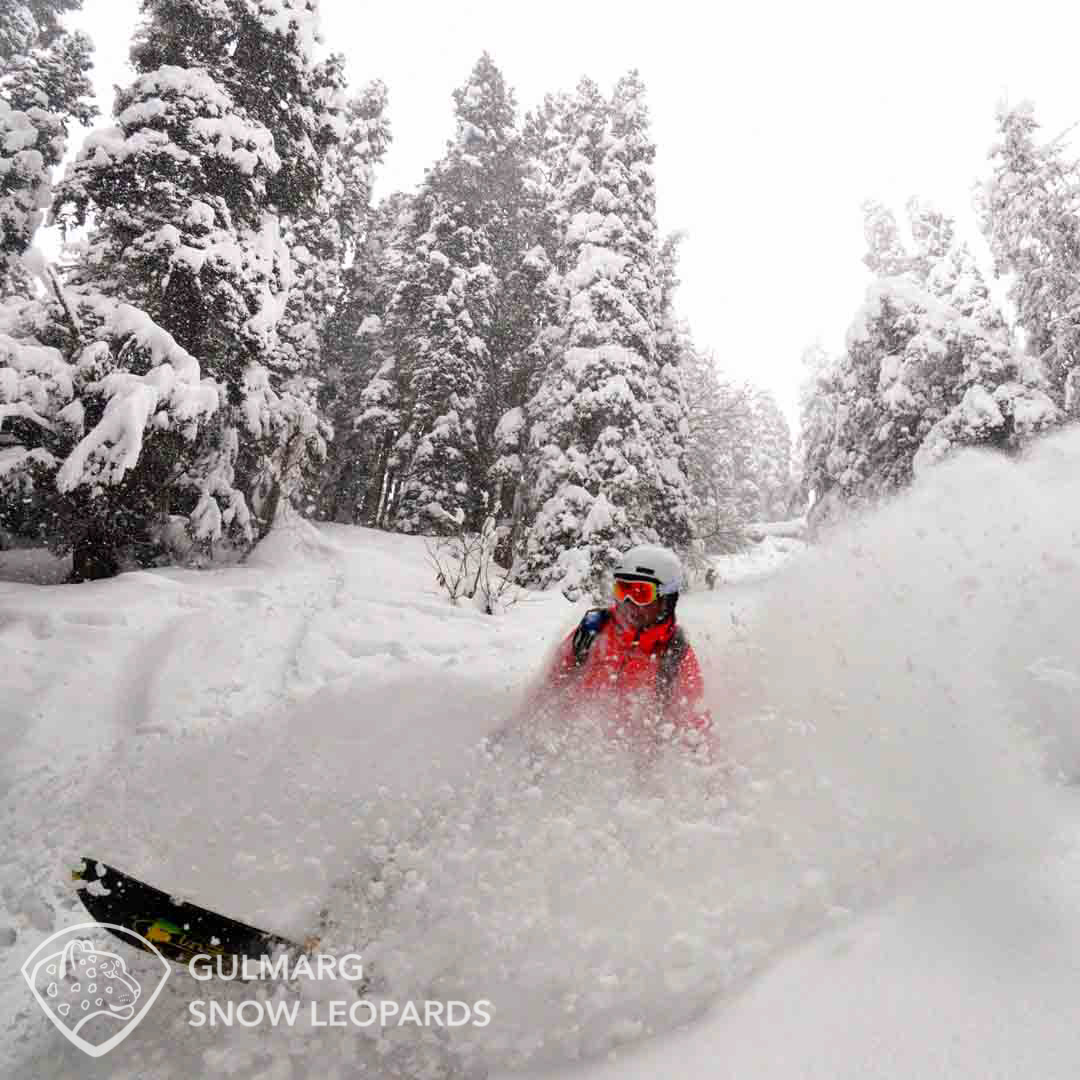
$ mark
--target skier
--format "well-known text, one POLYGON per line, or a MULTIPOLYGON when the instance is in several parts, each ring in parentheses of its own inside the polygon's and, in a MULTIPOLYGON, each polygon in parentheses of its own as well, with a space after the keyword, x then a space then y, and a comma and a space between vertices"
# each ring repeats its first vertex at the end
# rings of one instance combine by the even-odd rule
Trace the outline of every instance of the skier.
POLYGON ((703 705, 703 680, 696 655, 674 615, 684 577, 680 561, 670 549, 642 544, 625 552, 614 569, 614 602, 610 607, 591 609, 562 643, 533 698, 531 712, 545 720, 565 718, 569 713, 598 716, 608 734, 650 760, 664 743, 679 743, 707 759, 712 718, 703 705))

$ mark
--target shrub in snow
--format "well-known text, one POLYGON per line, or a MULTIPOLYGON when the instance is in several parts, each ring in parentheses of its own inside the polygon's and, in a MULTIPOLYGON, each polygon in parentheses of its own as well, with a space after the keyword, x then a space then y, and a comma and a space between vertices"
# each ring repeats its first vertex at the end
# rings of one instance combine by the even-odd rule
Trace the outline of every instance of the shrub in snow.
MULTIPOLYGON (((519 592, 507 570, 497 565, 496 554, 500 540, 500 528, 493 517, 487 517, 479 533, 470 533, 464 529, 462 516, 442 521, 447 534, 425 542, 428 558, 435 572, 436 582, 447 594, 452 603, 456 604, 462 599, 470 599, 478 610, 489 615, 500 614, 517 601, 519 592)), ((433 506, 429 512, 437 518, 440 511, 433 506)))

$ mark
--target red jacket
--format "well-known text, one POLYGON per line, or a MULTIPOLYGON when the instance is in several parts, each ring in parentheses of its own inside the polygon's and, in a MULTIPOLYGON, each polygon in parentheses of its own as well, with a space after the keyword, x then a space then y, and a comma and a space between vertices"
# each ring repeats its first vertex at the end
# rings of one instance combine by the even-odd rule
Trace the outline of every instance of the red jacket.
POLYGON ((703 681, 699 664, 693 649, 672 618, 640 632, 618 625, 614 606, 608 610, 606 621, 578 662, 577 629, 563 641, 544 680, 544 698, 560 691, 568 696, 572 705, 599 716, 609 735, 647 749, 672 740, 694 747, 706 746, 712 718, 703 705, 703 681))

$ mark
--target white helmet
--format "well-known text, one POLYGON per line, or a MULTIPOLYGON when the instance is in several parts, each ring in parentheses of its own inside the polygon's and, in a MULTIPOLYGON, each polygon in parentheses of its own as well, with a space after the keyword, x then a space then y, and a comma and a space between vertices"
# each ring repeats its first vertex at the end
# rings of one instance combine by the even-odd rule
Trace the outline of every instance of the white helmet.
POLYGON ((657 583, 660 596, 678 596, 683 583, 683 573, 680 561, 674 552, 664 547, 649 545, 638 545, 625 552, 618 561, 613 570, 614 577, 632 580, 649 580, 657 583))

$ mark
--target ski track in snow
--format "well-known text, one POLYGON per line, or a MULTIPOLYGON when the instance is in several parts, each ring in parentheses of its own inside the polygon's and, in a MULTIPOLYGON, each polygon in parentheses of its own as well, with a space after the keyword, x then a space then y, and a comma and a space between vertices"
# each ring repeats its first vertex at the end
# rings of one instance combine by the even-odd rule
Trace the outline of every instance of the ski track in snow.
MULTIPOLYGON (((199 573, 162 570, 59 591, 0 585, 4 605, 0 633, 10 663, 15 705, 5 726, 1 818, 11 842, 0 862, 0 919, 17 930, 17 946, 0 952, 13 1031, 34 1033, 49 1049, 8 1060, 22 1075, 62 1076, 116 1065, 90 1062, 57 1046, 21 991, 20 962, 49 932, 86 916, 63 880, 83 852, 110 859, 161 885, 237 915, 302 934, 310 930, 333 885, 364 857, 374 825, 360 814, 361 795, 380 786, 387 795, 378 822, 395 806, 406 816, 434 752, 430 733, 419 726, 399 731, 386 709, 387 681, 399 684, 391 696, 414 705, 410 723, 446 706, 446 691, 481 709, 471 723, 473 740, 501 721, 513 685, 529 673, 543 645, 525 646, 527 632, 508 645, 491 619, 441 603, 437 589, 418 583, 421 547, 402 560, 378 533, 336 543, 302 524, 278 537, 243 567, 199 573), (441 671, 454 658, 463 669, 486 644, 492 655, 480 666, 490 684, 511 653, 520 657, 501 693, 446 677, 426 688, 417 668, 441 671), (417 612, 451 624, 447 637, 415 641, 417 612), (365 721, 378 718, 382 729, 366 732, 365 721), (388 734, 399 751, 394 773, 388 734), (473 631, 461 640, 454 623, 473 631)), ((161 1075, 198 1074, 213 1067, 200 1061, 207 1041, 195 1035, 184 1052, 161 1075)), ((562 600, 549 604, 548 636, 571 620, 562 600)), ((181 977, 165 989, 179 1010, 191 996, 181 977)), ((148 1058, 133 1052, 143 1066, 158 1056, 150 1030, 148 1058)))
MULTIPOLYGON (((1055 496, 1078 468, 1080 442, 1058 439, 1024 467, 973 454, 946 466, 904 500, 761 579, 685 596, 680 610, 702 659, 722 745, 716 769, 703 770, 674 755, 643 777, 612 748, 569 738, 539 774, 514 739, 495 747, 478 742, 512 716, 519 694, 576 614, 560 597, 531 595, 502 619, 442 602, 418 540, 340 527, 280 529, 245 566, 208 572, 156 571, 63 590, 0 584, 0 632, 14 692, 6 709, 0 823, 12 841, 0 859, 0 923, 16 928, 15 945, 0 949, 0 1000, 10 1016, 0 1069, 10 1076, 475 1077, 520 1067, 561 1076, 672 1075, 683 1058, 696 1062, 688 1076, 710 1076, 732 1041, 761 1029, 763 1009, 800 1014, 814 975, 827 984, 836 941, 867 955, 898 926, 917 941, 934 919, 903 912, 944 910, 904 896, 978 894, 984 867, 1074 865, 1072 789, 1046 783, 1080 776, 1070 629, 1080 593, 1071 552, 1080 542, 1080 514, 1055 496), (81 909, 62 881, 66 866, 89 852, 178 894, 286 934, 305 935, 329 907, 328 945, 361 951, 392 998, 492 999, 497 1018, 490 1028, 447 1032, 191 1029, 186 1010, 193 997, 248 1000, 250 986, 194 986, 180 973, 123 1048, 94 1063, 58 1040, 17 976, 18 965, 53 928, 80 921, 81 909), (619 1063, 588 1065, 621 1047, 619 1063)), ((794 1021, 799 1044, 785 1057, 760 1033, 733 1055, 731 1075, 791 1075, 816 1060, 822 1076, 846 1071, 794 1021)), ((828 1004, 845 998, 823 986, 818 1016, 835 1031, 828 1004)), ((261 988, 273 996, 316 993, 302 986, 261 988)), ((1053 887, 1067 897, 1077 875, 1065 872, 1053 887)), ((903 940, 882 961, 901 965, 903 940)))

